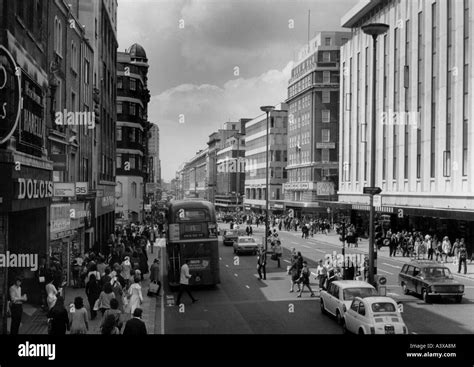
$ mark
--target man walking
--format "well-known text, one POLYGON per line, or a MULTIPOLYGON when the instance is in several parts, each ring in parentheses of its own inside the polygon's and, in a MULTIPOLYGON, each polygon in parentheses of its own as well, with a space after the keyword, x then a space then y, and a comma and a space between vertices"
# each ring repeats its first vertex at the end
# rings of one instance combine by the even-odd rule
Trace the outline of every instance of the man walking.
POLYGON ((464 265, 464 274, 468 273, 467 272, 467 252, 466 247, 464 241, 464 239, 461 239, 461 242, 458 253, 459 258, 458 263, 458 274, 459 272, 460 274, 462 265, 464 265))
POLYGON ((194 298, 189 289, 189 279, 193 276, 189 273, 189 269, 188 262, 189 264, 189 259, 185 259, 185 264, 182 265, 180 275, 180 283, 178 296, 177 300, 177 304, 179 307, 180 303, 181 297, 184 291, 186 291, 192 301, 192 303, 194 303, 199 300, 194 298))
POLYGON ((129 320, 127 322, 124 329, 123 334, 124 335, 147 335, 147 331, 145 323, 141 320, 142 315, 142 311, 143 312, 141 308, 136 308, 133 313, 133 317, 129 320))
POLYGON ((258 253, 257 262, 257 269, 259 276, 260 279, 262 279, 262 272, 263 274, 263 279, 266 280, 266 250, 265 250, 262 245, 258 253))
POLYGON ((23 309, 22 304, 28 300, 26 294, 22 295, 21 292, 21 285, 22 281, 21 278, 17 277, 15 283, 11 286, 9 290, 10 298, 11 322, 10 335, 18 335, 22 317, 23 309))
POLYGON ((301 276, 298 282, 302 284, 301 286, 299 295, 296 297, 301 297, 301 295, 305 286, 308 288, 311 293, 311 297, 315 297, 315 295, 310 286, 310 276, 311 272, 307 265, 307 261, 303 261, 303 267, 301 272, 301 276))

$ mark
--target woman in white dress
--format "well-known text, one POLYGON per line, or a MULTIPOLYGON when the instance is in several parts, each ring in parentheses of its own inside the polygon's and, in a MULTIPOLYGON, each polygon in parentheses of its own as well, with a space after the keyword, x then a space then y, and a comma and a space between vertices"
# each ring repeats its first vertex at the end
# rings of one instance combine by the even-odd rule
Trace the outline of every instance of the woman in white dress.
POLYGON ((54 306, 56 302, 57 298, 58 291, 57 290, 53 283, 53 280, 51 280, 46 286, 47 301, 48 309, 51 310, 54 306))
POLYGON ((140 277, 135 277, 134 280, 134 284, 131 285, 129 289, 130 301, 129 300, 130 310, 130 311, 133 316, 134 309, 139 308, 143 301, 142 290, 141 291, 140 281, 140 277))

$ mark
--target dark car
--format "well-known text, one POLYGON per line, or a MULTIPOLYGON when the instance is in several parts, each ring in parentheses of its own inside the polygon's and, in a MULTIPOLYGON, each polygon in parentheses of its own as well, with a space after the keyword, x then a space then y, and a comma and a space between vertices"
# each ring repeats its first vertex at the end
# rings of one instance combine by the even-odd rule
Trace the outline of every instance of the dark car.
POLYGON ((399 274, 399 282, 405 294, 412 292, 421 295, 425 302, 429 302, 434 297, 453 297, 457 303, 461 303, 464 292, 464 285, 455 280, 448 268, 435 261, 425 261, 415 260, 404 265, 399 274))
POLYGON ((223 217, 223 221, 226 223, 233 221, 234 221, 234 217, 231 215, 226 215, 223 217))
POLYGON ((223 236, 223 244, 227 246, 232 246, 234 242, 236 242, 240 234, 241 235, 242 235, 242 231, 238 230, 239 229, 231 230, 227 229, 229 230, 225 230, 223 236))

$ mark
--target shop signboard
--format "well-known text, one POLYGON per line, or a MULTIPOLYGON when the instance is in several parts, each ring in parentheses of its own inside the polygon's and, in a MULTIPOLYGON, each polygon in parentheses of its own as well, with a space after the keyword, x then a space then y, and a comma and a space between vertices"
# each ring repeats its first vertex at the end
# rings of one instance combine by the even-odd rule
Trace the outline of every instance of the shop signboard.
POLYGON ((50 211, 50 231, 51 235, 59 233, 70 229, 71 223, 70 213, 71 205, 68 203, 57 203, 55 204, 51 204, 50 211))
POLYGON ((14 59, 9 51, 4 46, 0 45, 0 145, 8 141, 16 129, 18 125, 21 113, 21 70, 17 66, 14 59))
POLYGON ((75 183, 55 182, 54 183, 54 187, 53 192, 54 192, 53 196, 56 197, 74 197, 75 195, 75 183))
POLYGON ((335 191, 334 187, 334 183, 330 181, 321 181, 323 182, 318 182, 316 183, 316 187, 317 195, 320 196, 327 196, 334 195, 335 191))

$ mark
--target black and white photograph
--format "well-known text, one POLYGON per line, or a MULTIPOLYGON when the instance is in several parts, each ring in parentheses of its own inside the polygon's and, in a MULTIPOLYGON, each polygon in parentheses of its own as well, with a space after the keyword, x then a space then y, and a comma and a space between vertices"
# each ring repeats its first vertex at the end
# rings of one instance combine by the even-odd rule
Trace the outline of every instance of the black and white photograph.
POLYGON ((15 361, 27 363, 119 359, 209 359, 221 349, 231 359, 335 361, 396 360, 406 363, 474 363, 474 148, 474 2, 469 0, 0 0, 0 366, 15 361), (107 343, 115 346, 104 354, 107 343))

